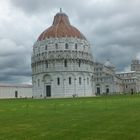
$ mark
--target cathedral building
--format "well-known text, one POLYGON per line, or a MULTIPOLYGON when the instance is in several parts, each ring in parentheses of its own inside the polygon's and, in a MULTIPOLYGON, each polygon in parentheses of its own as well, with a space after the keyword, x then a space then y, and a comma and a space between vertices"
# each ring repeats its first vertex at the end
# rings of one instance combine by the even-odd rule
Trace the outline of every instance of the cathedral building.
POLYGON ((126 72, 116 73, 116 76, 120 77, 122 81, 123 85, 123 92, 126 93, 136 93, 140 92, 140 61, 136 59, 134 60, 132 60, 131 65, 131 71, 126 72))
POLYGON ((33 93, 33 97, 62 97, 83 96, 91 96, 95 95, 93 78, 94 70, 93 57, 91 52, 91 48, 90 44, 82 33, 76 28, 72 26, 67 15, 61 11, 55 15, 52 25, 47 29, 41 33, 41 34, 38 38, 33 47, 32 62, 32 73, 33 93))
POLYGON ((97 62, 94 63, 94 75, 95 89, 95 93, 96 95, 105 94, 114 94, 123 92, 122 78, 121 80, 121 78, 116 76, 115 71, 115 67, 108 59, 104 64, 97 62))
POLYGON ((31 63, 32 69, 33 97, 37 98, 60 97, 64 97, 87 96, 92 96, 106 94, 118 94, 126 92, 127 93, 140 92, 140 65, 138 60, 133 60, 131 66, 131 71, 127 73, 124 72, 120 73, 116 73, 115 67, 109 60, 104 64, 97 62, 95 62, 93 58, 90 44, 84 35, 76 28, 72 26, 67 15, 61 11, 55 15, 52 25, 44 31, 43 31, 34 44, 31 63))

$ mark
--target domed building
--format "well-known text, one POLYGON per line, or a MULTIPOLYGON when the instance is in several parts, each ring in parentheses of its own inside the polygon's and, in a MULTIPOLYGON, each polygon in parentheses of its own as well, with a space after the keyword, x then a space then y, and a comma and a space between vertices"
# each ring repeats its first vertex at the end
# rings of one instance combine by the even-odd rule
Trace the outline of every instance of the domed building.
POLYGON ((60 10, 60 12, 55 15, 52 26, 51 26, 43 32, 41 34, 38 38, 33 47, 32 62, 32 73, 33 93, 33 97, 62 97, 83 96, 90 96, 95 95, 93 77, 94 68, 93 61, 93 57, 91 51, 91 47, 89 43, 83 34, 76 28, 70 24, 68 16, 60 10))

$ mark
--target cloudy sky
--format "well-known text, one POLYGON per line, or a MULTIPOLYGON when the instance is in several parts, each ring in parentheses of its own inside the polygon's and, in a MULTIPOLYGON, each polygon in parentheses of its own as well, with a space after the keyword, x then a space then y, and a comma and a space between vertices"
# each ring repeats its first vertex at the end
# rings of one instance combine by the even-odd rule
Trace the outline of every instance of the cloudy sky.
POLYGON ((78 28, 86 37, 90 42, 92 46, 92 50, 95 60, 104 63, 108 59, 115 64, 118 71, 128 70, 131 60, 136 58, 140 58, 140 0, 78 0, 1 0, 0 7, 0 83, 31 83, 31 56, 33 43, 34 43, 42 31, 50 26, 52 23, 54 15, 58 12, 60 7, 63 9, 63 10, 69 17, 71 24, 78 28))

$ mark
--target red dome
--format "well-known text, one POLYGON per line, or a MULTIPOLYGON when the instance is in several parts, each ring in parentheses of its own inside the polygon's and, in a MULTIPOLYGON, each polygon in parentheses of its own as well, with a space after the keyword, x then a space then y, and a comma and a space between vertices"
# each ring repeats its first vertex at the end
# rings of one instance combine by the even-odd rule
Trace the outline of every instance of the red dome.
POLYGON ((82 39, 86 39, 82 33, 80 31, 70 24, 68 16, 64 13, 60 12, 56 14, 54 18, 54 20, 52 26, 47 29, 42 33, 41 34, 38 39, 38 41, 44 40, 44 39, 52 37, 58 37, 56 38, 65 37, 76 37, 82 39))

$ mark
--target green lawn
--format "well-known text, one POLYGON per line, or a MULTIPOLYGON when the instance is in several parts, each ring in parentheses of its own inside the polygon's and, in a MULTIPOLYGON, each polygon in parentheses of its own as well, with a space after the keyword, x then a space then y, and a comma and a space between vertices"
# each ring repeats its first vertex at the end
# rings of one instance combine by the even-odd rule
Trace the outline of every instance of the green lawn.
POLYGON ((61 99, 32 99, 0 100, 0 140, 140 140, 140 95, 121 95, 119 96, 113 96, 85 98, 61 99))

